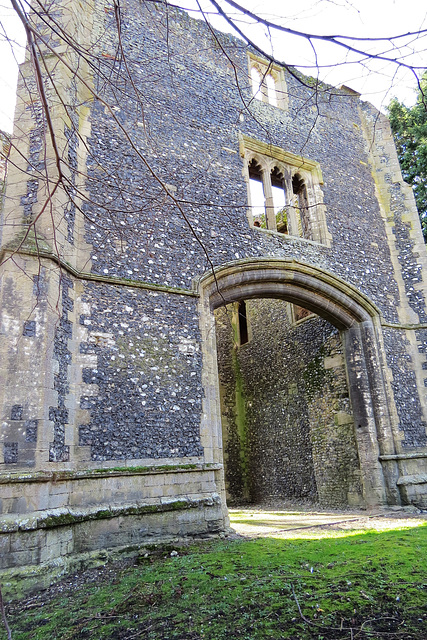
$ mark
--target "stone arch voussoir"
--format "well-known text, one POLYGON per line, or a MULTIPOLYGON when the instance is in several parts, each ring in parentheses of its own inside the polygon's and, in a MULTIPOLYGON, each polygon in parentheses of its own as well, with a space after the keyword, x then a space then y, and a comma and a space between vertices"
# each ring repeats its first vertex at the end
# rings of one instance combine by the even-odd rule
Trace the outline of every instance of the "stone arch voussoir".
POLYGON ((366 296, 340 278, 317 267, 293 260, 268 258, 268 259, 241 260, 225 264, 215 270, 215 275, 211 272, 202 277, 199 284, 204 296, 208 296, 211 309, 236 300, 264 297, 282 298, 304 307, 326 319, 339 329, 344 330, 359 323, 369 321, 379 316, 379 310, 366 296))

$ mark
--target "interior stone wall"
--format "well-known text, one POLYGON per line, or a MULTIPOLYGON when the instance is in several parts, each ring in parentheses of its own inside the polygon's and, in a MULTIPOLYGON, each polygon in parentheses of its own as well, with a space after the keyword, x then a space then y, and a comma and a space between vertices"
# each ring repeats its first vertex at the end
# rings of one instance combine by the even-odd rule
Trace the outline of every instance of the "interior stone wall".
POLYGON ((236 306, 220 307, 216 312, 217 343, 224 445, 225 475, 229 503, 281 500, 307 500, 333 506, 363 503, 358 457, 340 334, 330 323, 314 315, 296 322, 292 305, 282 300, 261 299, 246 301, 249 341, 240 345, 236 306))

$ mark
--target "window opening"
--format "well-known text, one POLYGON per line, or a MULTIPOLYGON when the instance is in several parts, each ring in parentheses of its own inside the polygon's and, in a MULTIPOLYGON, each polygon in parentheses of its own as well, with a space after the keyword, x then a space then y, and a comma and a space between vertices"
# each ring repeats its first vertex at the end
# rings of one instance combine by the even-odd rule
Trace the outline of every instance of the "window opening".
POLYGON ((295 304, 293 305, 293 309, 294 321, 295 323, 310 317, 314 317, 315 314, 305 308, 295 304))
POLYGON ((288 220, 287 211, 286 192, 285 183, 283 175, 277 167, 274 167, 271 173, 271 185, 274 211, 276 218, 276 228, 278 232, 286 234, 288 233, 288 220))
POLYGON ((322 243, 329 247, 332 239, 327 227, 326 213, 321 186, 323 179, 319 163, 292 153, 274 145, 250 138, 242 133, 240 139, 240 154, 244 161, 249 203, 248 216, 250 226, 322 243))
POLYGON ((238 307, 239 334, 239 340, 241 345, 248 343, 249 339, 248 334, 248 329, 246 309, 246 305, 244 300, 239 302, 238 307))
POLYGON ((266 85, 267 89, 267 93, 268 103, 274 106, 278 106, 276 90, 276 84, 274 79, 272 75, 270 73, 266 75, 265 80, 266 85))
POLYGON ((251 75, 253 95, 255 99, 262 101, 263 99, 261 88, 262 84, 262 78, 259 72, 255 67, 251 67, 251 75))
POLYGON ((288 109, 288 95, 284 69, 279 65, 260 57, 252 53, 248 53, 248 60, 249 65, 248 70, 254 98, 263 102, 282 109, 288 109))
POLYGON ((261 166, 253 159, 249 165, 249 176, 250 194, 253 225, 257 227, 266 228, 265 203, 265 199, 262 179, 261 166))

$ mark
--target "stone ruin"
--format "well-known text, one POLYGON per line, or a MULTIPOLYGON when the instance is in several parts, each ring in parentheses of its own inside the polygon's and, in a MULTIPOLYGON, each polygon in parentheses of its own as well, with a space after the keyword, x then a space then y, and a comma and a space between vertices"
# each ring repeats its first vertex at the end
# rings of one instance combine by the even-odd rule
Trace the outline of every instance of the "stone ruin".
POLYGON ((148 543, 226 531, 228 525, 227 504, 304 500, 330 507, 427 506, 427 458, 426 415, 427 365, 426 252, 411 188, 403 182, 387 118, 347 87, 316 86, 296 71, 269 63, 238 40, 165 5, 128 0, 123 7, 120 44, 113 4, 56 1, 54 15, 80 47, 80 57, 59 34, 51 34, 40 53, 50 117, 46 118, 30 58, 23 62, 2 215, 0 289, 1 302, 0 579, 5 584, 45 583, 66 571, 135 550, 148 543))

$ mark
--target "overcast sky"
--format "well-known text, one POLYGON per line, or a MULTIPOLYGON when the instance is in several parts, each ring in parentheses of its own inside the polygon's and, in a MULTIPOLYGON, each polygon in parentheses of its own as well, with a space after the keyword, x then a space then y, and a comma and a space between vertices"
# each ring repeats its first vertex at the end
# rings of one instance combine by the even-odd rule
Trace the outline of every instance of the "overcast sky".
MULTIPOLYGON (((323 35, 345 35, 366 38, 386 38, 397 35, 426 30, 418 36, 398 39, 400 50, 396 51, 389 41, 356 43, 352 41, 353 46, 392 58, 399 56, 403 63, 427 68, 427 4, 424 0, 264 0, 241 0, 240 4, 263 17, 287 27, 307 33, 323 35)), ((349 64, 362 58, 336 46, 314 41, 321 79, 335 86, 345 84, 361 93, 363 98, 383 109, 394 96, 410 105, 416 100, 416 79, 411 72, 382 61, 365 60, 357 64, 349 64)), ((298 67, 308 75, 316 75, 316 60, 310 43, 303 38, 280 33, 265 34, 266 30, 258 25, 249 26, 250 22, 236 11, 233 16, 239 20, 239 25, 259 44, 281 61, 298 67)), ((227 28, 216 19, 215 25, 223 29, 227 28)), ((197 0, 182 0, 190 6, 197 0)), ((209 0, 203 0, 206 7, 209 0)))
MULTIPOLYGON (((241 0, 241 4, 264 17, 296 30, 323 35, 341 34, 369 38, 386 37, 427 30, 427 3, 423 0, 265 0, 241 0)), ((316 42, 315 46, 321 79, 335 86, 345 84, 361 93, 363 98, 383 109, 394 96, 408 104, 413 104, 416 96, 416 80, 412 74, 391 64, 366 60, 356 65, 353 61, 361 58, 331 45, 316 42)), ((13 13, 8 0, 0 0, 0 20, 2 27, 0 31, 0 129, 10 131, 16 81, 16 57, 20 62, 23 57, 23 31, 13 13), (19 43, 12 52, 9 43, 5 41, 5 30, 13 41, 19 43)), ((271 51, 279 60, 298 67, 308 75, 315 75, 313 51, 309 43, 303 38, 282 34, 267 36, 265 28, 251 25, 251 21, 234 12, 233 16, 244 30, 265 49, 271 51)), ((364 48, 369 47, 377 53, 383 53, 388 57, 403 56, 402 61, 416 66, 427 67, 427 32, 419 36, 399 40, 401 48, 397 53, 387 41, 376 43, 364 43, 364 48)), ((231 30, 222 21, 212 18, 212 6, 208 13, 215 26, 223 30, 231 30)), ((183 0, 181 4, 192 10, 196 5, 196 0, 183 0)), ((203 6, 209 7, 209 0, 203 0, 203 6)))

